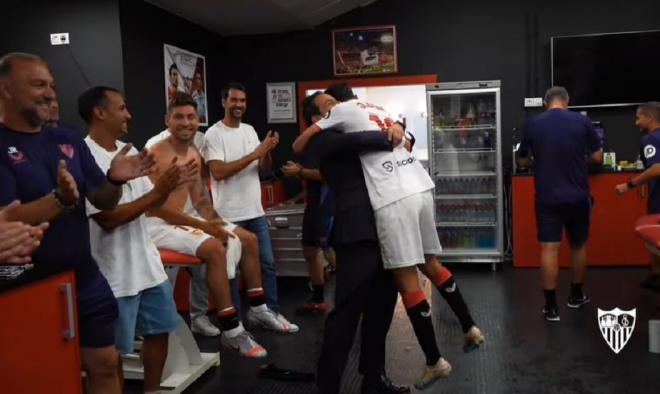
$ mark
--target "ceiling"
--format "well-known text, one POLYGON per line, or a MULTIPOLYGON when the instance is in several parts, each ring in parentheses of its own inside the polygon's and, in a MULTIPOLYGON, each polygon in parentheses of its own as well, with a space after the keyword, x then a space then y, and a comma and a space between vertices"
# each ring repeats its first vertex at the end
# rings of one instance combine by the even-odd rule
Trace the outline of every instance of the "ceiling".
POLYGON ((365 6, 377 0, 188 0, 184 1, 176 0, 145 0, 145 1, 176 15, 224 36, 266 34, 311 29, 318 25, 358 7, 365 6))

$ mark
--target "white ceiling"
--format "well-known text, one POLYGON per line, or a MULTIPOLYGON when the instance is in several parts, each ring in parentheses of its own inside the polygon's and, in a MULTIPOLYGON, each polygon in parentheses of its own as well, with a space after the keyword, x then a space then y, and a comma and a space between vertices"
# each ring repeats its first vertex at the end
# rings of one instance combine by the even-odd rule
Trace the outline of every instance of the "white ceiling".
POLYGON ((367 5, 377 0, 185 0, 144 0, 147 2, 199 25, 225 36, 264 34, 302 30, 308 30, 331 19, 358 7, 367 5))

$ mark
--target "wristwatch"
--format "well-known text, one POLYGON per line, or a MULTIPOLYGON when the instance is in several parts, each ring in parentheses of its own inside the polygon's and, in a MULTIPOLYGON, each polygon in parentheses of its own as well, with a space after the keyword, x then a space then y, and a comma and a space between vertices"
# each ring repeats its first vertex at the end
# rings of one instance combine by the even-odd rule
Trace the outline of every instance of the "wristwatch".
POLYGON ((626 181, 626 185, 627 185, 629 189, 632 189, 636 186, 635 185, 632 180, 633 179, 630 179, 626 181))
POLYGON ((53 189, 51 193, 56 204, 59 207, 63 210, 69 212, 74 210, 76 206, 76 205, 75 201, 73 204, 69 205, 64 204, 56 188, 54 189, 53 189))

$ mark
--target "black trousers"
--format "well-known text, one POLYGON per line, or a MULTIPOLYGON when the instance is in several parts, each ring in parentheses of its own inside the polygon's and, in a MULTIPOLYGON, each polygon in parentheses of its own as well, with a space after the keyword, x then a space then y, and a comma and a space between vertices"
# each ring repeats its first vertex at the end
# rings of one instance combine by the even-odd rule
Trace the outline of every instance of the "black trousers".
POLYGON ((386 338, 392 319, 397 297, 397 291, 390 272, 383 269, 380 248, 376 242, 362 242, 354 244, 335 246, 337 260, 335 306, 328 315, 325 325, 323 344, 318 366, 317 385, 321 393, 339 393, 342 375, 352 346, 360 318, 362 316, 360 361, 359 370, 361 374, 377 374, 385 369, 385 346, 386 338))

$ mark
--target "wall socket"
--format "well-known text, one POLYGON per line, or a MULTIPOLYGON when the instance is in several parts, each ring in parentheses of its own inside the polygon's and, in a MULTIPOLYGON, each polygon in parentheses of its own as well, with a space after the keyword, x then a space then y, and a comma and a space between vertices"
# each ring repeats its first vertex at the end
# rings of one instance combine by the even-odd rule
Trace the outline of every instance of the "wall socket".
POLYGON ((524 101, 524 106, 525 108, 534 107, 542 107, 543 105, 543 99, 540 97, 536 97, 532 98, 525 98, 524 101))
POLYGON ((69 33, 51 33, 50 36, 51 45, 67 45, 70 43, 69 38, 69 33))

